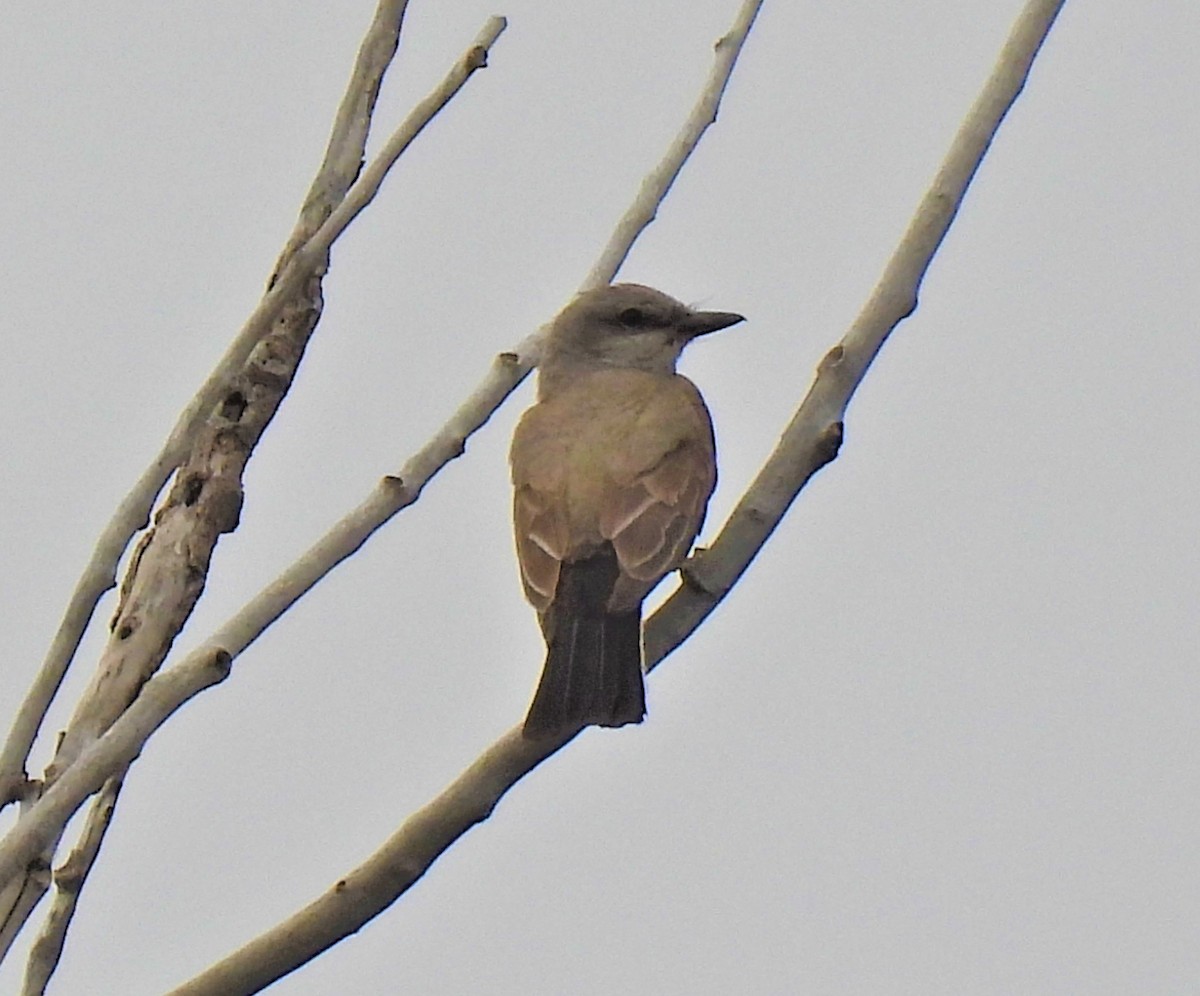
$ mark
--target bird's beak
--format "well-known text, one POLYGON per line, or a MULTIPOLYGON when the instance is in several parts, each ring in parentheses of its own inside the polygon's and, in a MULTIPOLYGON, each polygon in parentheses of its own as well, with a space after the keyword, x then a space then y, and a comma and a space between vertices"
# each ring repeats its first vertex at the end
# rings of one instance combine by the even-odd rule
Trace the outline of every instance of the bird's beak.
POLYGON ((686 337, 690 339, 726 328, 745 320, 744 316, 736 313, 715 311, 697 311, 692 313, 680 323, 680 328, 686 337))

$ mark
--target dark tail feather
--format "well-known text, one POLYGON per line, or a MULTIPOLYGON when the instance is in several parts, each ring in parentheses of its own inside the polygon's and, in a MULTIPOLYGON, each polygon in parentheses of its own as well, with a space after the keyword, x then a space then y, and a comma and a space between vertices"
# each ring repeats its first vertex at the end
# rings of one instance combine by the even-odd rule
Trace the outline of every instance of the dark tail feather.
POLYGON ((525 736, 535 738, 567 735, 586 725, 617 726, 640 722, 646 714, 642 668, 640 606, 627 613, 611 613, 604 611, 618 573, 615 554, 610 547, 589 559, 562 566, 555 600, 546 617, 547 655, 540 683, 524 724, 525 736))
POLYGON ((535 738, 565 735, 587 725, 615 727, 642 721, 646 713, 641 658, 640 612, 621 614, 564 617, 560 612, 549 646, 541 680, 524 724, 524 735, 535 738))

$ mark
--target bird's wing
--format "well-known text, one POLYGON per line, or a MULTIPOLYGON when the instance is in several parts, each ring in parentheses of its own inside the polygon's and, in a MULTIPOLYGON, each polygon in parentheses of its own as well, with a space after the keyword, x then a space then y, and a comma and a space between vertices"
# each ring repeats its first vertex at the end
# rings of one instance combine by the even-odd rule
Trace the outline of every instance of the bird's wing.
MULTIPOLYGON (((693 385, 679 377, 673 386, 643 417, 654 424, 656 431, 632 436, 629 447, 614 456, 611 466, 612 480, 601 505, 598 524, 600 535, 612 542, 617 554, 622 576, 614 593, 614 602, 638 602, 658 580, 683 561, 702 524, 708 500, 717 482, 710 417, 693 385)), ((625 604, 614 604, 613 608, 626 608, 625 604)))
POLYGON ((623 576, 645 585, 634 585, 645 591, 683 560, 702 523, 708 499, 716 482, 711 458, 701 447, 685 442, 665 454, 657 464, 643 472, 625 486, 613 489, 602 510, 599 524, 601 534, 614 544, 623 576))
POLYGON ((543 612, 553 599, 557 586, 561 562, 568 556, 570 542, 565 497, 567 466, 565 443, 555 432, 556 413, 546 406, 538 405, 529 409, 520 420, 514 433, 510 458, 514 489, 514 527, 519 564, 526 596, 539 612, 543 612))
POLYGON ((567 529, 561 503, 550 501, 547 495, 527 484, 516 486, 514 493, 514 521, 518 558, 526 596, 539 612, 544 611, 553 599, 557 587, 560 567, 567 554, 568 544, 567 529))

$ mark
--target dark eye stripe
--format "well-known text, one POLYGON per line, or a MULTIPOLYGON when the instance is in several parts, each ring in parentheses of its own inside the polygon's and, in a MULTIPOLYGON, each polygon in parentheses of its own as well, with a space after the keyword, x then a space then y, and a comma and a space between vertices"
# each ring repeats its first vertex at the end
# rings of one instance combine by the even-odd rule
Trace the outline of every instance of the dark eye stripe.
POLYGON ((646 328, 663 328, 671 323, 664 316, 636 307, 629 307, 620 311, 616 317, 619 324, 627 328, 639 329, 646 328))

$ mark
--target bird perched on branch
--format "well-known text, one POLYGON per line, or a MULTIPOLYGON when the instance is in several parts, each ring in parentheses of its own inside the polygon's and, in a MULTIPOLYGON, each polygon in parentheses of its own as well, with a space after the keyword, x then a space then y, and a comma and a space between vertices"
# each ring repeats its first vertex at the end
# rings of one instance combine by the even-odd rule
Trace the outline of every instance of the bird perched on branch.
POLYGON ((525 594, 537 611, 548 650, 540 682, 523 727, 528 738, 565 736, 587 725, 616 726, 639 722, 645 717, 641 604, 654 585, 683 562, 700 528, 717 478, 711 417, 696 386, 674 371, 682 349, 695 338, 745 320, 737 313, 694 310, 655 289, 635 284, 616 284, 581 293, 553 320, 539 367, 537 402, 521 416, 511 447, 516 545, 525 594))

